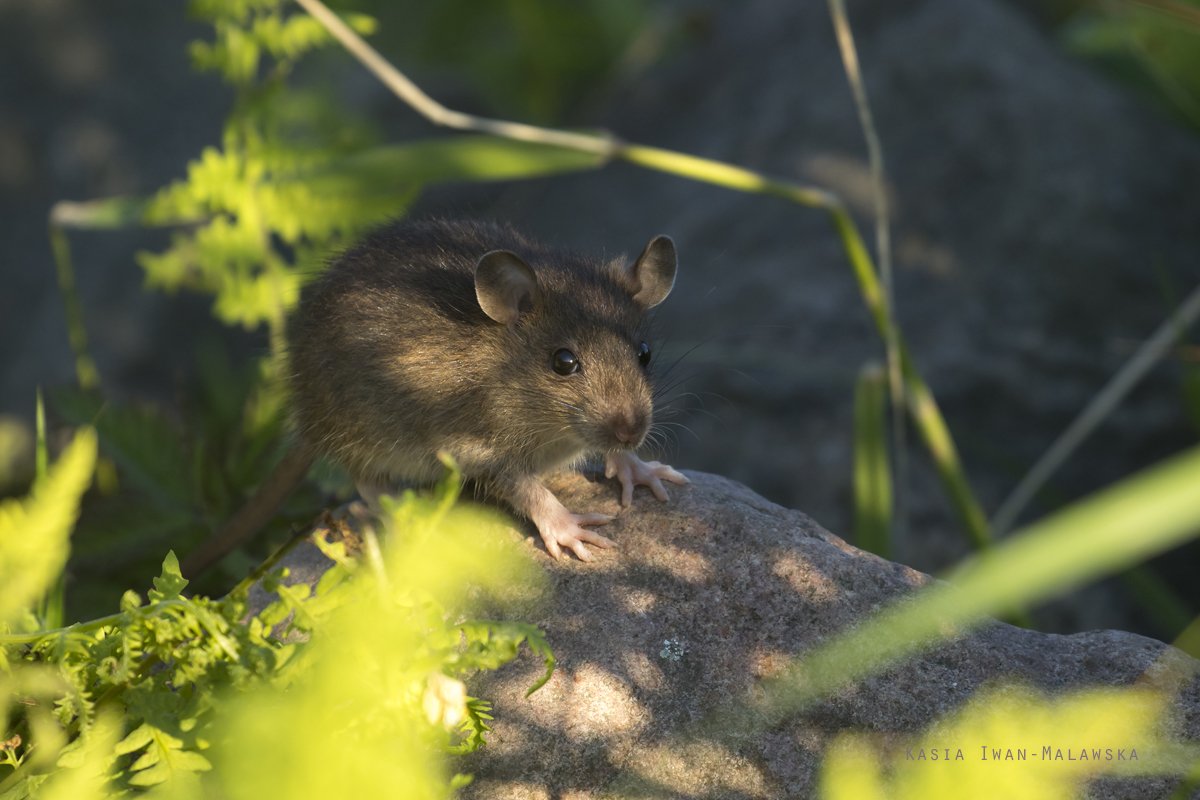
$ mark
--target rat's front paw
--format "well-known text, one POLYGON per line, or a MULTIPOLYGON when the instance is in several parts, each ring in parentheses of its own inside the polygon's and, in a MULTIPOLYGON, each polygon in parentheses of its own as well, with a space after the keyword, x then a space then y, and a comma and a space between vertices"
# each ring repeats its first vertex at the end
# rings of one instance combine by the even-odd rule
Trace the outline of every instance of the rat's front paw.
POLYGON ((633 489, 635 485, 647 485, 661 502, 668 500, 668 495, 660 480, 664 479, 678 485, 683 485, 689 482, 686 477, 671 467, 656 461, 644 462, 631 451, 620 451, 606 454, 606 477, 611 478, 617 476, 622 485, 622 506, 629 506, 632 501, 633 489))
POLYGON ((616 546, 614 542, 581 526, 606 524, 614 518, 609 514, 573 514, 543 485, 534 476, 522 476, 509 490, 508 497, 514 508, 528 516, 536 526, 550 555, 556 559, 562 558, 562 546, 568 547, 583 561, 591 561, 593 557, 585 546, 585 542, 604 548, 616 546))
POLYGON ((557 560, 562 558, 561 545, 570 548, 581 561, 592 561, 593 557, 585 546, 585 542, 604 548, 615 547, 616 543, 593 531, 580 527, 584 525, 600 525, 608 523, 614 517, 604 514, 573 514, 560 505, 561 512, 552 514, 550 518, 535 521, 545 545, 551 556, 557 560))

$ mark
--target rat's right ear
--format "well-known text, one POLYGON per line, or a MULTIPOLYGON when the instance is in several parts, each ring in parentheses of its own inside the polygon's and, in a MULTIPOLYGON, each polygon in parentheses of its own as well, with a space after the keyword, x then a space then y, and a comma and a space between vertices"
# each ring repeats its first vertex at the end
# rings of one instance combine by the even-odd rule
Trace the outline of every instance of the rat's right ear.
POLYGON ((478 302, 483 311, 493 320, 510 327, 515 326, 521 314, 539 305, 540 293, 535 273, 520 257, 510 251, 496 250, 487 253, 480 258, 475 267, 475 285, 478 302))
POLYGON ((655 237, 645 248, 634 263, 628 267, 627 273, 630 277, 634 286, 633 299, 642 309, 648 309, 657 305, 665 299, 673 287, 677 265, 676 251, 672 239, 664 234, 655 237))

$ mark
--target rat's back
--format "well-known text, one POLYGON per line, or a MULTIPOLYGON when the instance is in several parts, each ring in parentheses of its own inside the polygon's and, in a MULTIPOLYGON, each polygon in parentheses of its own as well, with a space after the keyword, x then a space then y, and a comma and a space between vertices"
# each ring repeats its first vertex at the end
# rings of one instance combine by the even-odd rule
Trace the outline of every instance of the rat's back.
POLYGON ((523 238, 510 228, 480 222, 428 220, 396 223, 376 231, 343 254, 325 273, 303 289, 299 309, 288 325, 294 418, 302 442, 344 464, 357 479, 384 474, 379 444, 386 438, 397 456, 410 456, 418 470, 437 468, 421 445, 420 431, 444 411, 451 398, 437 388, 455 371, 460 394, 470 394, 470 378, 483 354, 475 352, 473 331, 487 321, 475 298, 473 269, 480 256, 492 250, 524 246, 523 238))

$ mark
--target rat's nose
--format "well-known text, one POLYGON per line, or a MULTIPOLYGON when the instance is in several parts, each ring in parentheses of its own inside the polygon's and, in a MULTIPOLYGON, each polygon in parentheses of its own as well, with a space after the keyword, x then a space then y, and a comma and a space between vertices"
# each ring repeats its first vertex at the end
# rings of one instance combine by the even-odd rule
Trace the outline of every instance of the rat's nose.
POLYGON ((610 429, 617 440, 624 444, 635 444, 644 436, 647 425, 645 418, 636 418, 632 413, 625 413, 615 416, 610 422, 610 429))

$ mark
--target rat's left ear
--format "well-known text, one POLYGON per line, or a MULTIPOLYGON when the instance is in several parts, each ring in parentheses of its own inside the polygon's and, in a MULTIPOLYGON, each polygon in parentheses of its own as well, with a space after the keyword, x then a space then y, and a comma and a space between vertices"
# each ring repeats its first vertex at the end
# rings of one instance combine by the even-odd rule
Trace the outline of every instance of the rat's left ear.
POLYGON ((673 286, 677 265, 676 251, 672 240, 669 236, 661 235, 652 239, 633 264, 628 268, 627 273, 633 285, 633 300, 645 310, 660 304, 669 294, 673 286))

